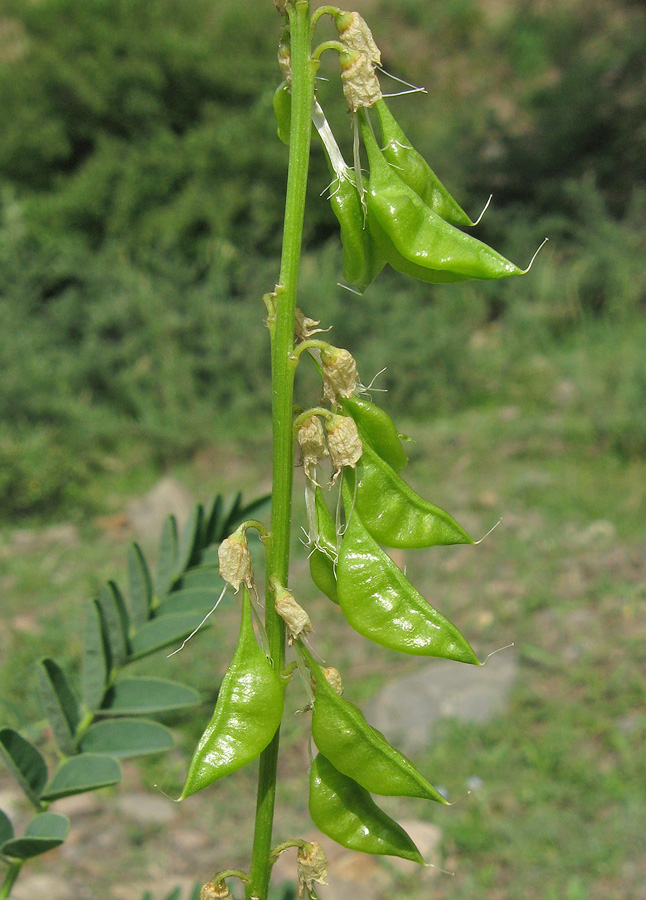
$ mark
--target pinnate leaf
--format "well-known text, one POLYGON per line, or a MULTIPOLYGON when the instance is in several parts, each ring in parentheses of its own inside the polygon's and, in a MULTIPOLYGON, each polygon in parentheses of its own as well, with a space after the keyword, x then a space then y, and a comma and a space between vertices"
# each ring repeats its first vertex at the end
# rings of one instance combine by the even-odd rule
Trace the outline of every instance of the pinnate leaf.
POLYGON ((128 549, 128 585, 130 605, 130 617, 134 628, 141 627, 149 618, 153 593, 152 580, 145 558, 138 544, 133 542, 128 549))
POLYGON ((204 614, 193 612, 165 614, 151 620, 135 633, 131 639, 131 659, 143 657, 160 649, 176 643, 189 635, 201 622, 204 614))
POLYGON ((88 708, 92 710, 99 708, 103 697, 111 668, 111 658, 110 651, 105 638, 105 629, 101 609, 96 600, 91 600, 87 606, 82 680, 83 698, 88 708))

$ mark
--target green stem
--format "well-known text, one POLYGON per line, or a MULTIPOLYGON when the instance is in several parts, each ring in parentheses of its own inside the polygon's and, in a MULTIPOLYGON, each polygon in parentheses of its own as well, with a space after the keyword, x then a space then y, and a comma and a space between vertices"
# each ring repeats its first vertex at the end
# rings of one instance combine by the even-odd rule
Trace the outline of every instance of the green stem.
POLYGON ((7 898, 10 896, 10 892, 14 884, 23 865, 23 861, 21 860, 12 863, 9 867, 2 884, 0 887, 0 898, 7 898))
MULTIPOLYGON (((287 7, 290 21, 292 60, 292 104, 289 163, 280 278, 281 291, 277 291, 275 326, 271 328, 273 451, 273 480, 270 536, 267 542, 266 630, 274 666, 279 673, 284 668, 285 646, 285 629, 283 621, 275 612, 275 599, 272 583, 288 584, 294 442, 292 426, 293 386, 295 363, 293 358, 294 326, 309 161, 311 126, 315 74, 318 64, 310 59, 311 33, 309 0, 295 0, 287 7)), ((271 870, 271 849, 279 739, 279 731, 260 758, 257 804, 249 887, 245 890, 247 899, 266 900, 271 870)))

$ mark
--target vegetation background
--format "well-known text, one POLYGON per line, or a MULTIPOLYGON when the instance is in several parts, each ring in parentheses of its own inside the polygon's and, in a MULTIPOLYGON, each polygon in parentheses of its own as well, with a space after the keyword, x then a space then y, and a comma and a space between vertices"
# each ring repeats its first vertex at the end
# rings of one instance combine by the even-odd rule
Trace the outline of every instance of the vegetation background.
MULTIPOLYGON (((304 311, 334 325, 334 341, 356 354, 364 382, 385 365, 383 405, 416 437, 412 470, 419 486, 452 511, 457 503, 484 533, 500 512, 508 523, 458 572, 442 554, 438 571, 418 566, 463 628, 487 650, 516 639, 524 665, 508 717, 487 727, 448 726, 429 752, 428 765, 487 772, 488 794, 448 819, 444 849, 458 876, 437 886, 437 897, 643 898, 646 872, 637 852, 646 824, 644 761, 644 632, 646 501, 646 9, 632 0, 448 0, 444 2, 364 0, 356 5, 371 23, 388 71, 429 89, 392 102, 403 128, 469 213, 477 214, 492 191, 494 199, 477 233, 522 265, 545 235, 551 238, 529 277, 503 284, 419 285, 386 271, 361 299, 339 288, 340 250, 335 218, 320 193, 329 181, 323 156, 314 145, 302 286, 304 311)), ((271 36, 279 31, 273 3, 201 0, 3 0, 0 19, 0 511, 4 619, 0 679, 9 725, 38 716, 25 673, 28 663, 55 647, 73 660, 79 639, 60 623, 124 554, 101 535, 94 522, 171 470, 202 497, 232 481, 253 489, 265 478, 269 429, 268 347, 260 297, 276 280, 287 150, 275 137, 271 99, 279 78, 271 36), (81 543, 53 561, 48 549, 19 550, 15 528, 37 530, 57 522, 75 522, 81 543), (36 631, 11 625, 25 610, 43 616, 36 631)), ((350 134, 337 81, 321 82, 320 100, 347 149, 350 134)), ((210 685, 210 667, 197 662, 195 680, 210 685)), ((384 675, 373 671, 372 690, 384 675)))

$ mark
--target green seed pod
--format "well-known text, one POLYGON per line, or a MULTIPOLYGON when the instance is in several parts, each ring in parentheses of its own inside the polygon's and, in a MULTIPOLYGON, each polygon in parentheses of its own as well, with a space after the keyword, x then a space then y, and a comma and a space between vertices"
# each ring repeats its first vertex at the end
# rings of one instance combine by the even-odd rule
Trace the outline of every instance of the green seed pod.
POLYGON ((382 152, 385 158, 397 171, 398 176, 411 188, 412 188, 429 207, 446 221, 458 226, 471 226, 475 224, 459 205, 437 177, 424 158, 414 149, 394 118, 385 102, 382 98, 374 105, 380 120, 383 147, 382 152))
MULTIPOLYGON (((495 279, 526 274, 529 268, 522 270, 487 245, 451 225, 430 209, 412 188, 408 186, 388 163, 381 152, 363 111, 359 114, 362 139, 367 151, 370 168, 370 177, 366 197, 369 227, 381 229, 404 260, 428 272, 428 276, 424 280, 442 282, 470 279, 495 279)), ((396 259, 391 256, 388 261, 397 269, 396 259)))
POLYGON ((400 548, 419 548, 439 545, 474 544, 473 540, 450 515, 439 507, 425 500, 404 482, 400 477, 368 444, 364 444, 362 456, 356 467, 356 508, 367 530, 377 542, 389 547, 400 548))
POLYGON ((312 735, 317 747, 339 772, 351 778, 368 791, 387 796, 408 796, 434 800, 443 804, 448 803, 442 796, 417 770, 410 760, 388 743, 383 734, 369 725, 360 709, 337 694, 328 683, 320 669, 306 650, 302 648, 316 681, 316 689, 312 721, 312 735))
POLYGON ((241 629, 234 656, 221 684, 214 713, 195 750, 180 799, 185 798, 256 759, 273 739, 282 718, 284 689, 280 678, 257 643, 253 627, 250 594, 245 586, 243 592, 241 629))
POLYGON ((284 80, 276 89, 273 96, 273 106, 277 127, 277 136, 284 144, 289 145, 290 141, 291 113, 291 92, 284 80))
POLYGON ((397 472, 403 471, 408 462, 408 458, 403 449, 399 434, 392 420, 385 411, 378 406, 362 397, 352 396, 341 400, 342 410, 353 418, 357 426, 362 441, 367 442, 377 454, 397 472))
POLYGON ((337 554, 337 544, 336 529, 334 521, 325 502, 321 489, 317 486, 315 494, 315 503, 317 530, 317 535, 312 537, 315 541, 315 548, 309 556, 310 574, 315 585, 333 602, 338 603, 334 565, 337 554))
POLYGON ((347 284, 355 287, 362 293, 374 280, 387 262, 379 251, 366 222, 366 218, 356 186, 348 171, 347 177, 339 179, 332 186, 330 196, 330 204, 339 223, 342 248, 343 279, 347 284))
MULTIPOLYGON (((390 558, 369 534, 355 507, 349 519, 340 549, 337 570, 337 596, 345 618, 355 631, 378 644, 407 654, 447 658, 476 665, 480 663, 472 648, 456 627, 422 597, 390 558)), ((351 502, 352 496, 349 488, 345 488, 345 501, 351 502)), ((322 751, 326 749, 316 743, 322 751)))
POLYGON ((369 793, 352 779, 339 772, 320 752, 313 761, 310 773, 309 809, 312 820, 319 830, 344 847, 370 854, 396 856, 423 864, 423 859, 418 849, 407 833, 391 818, 375 804, 369 793))

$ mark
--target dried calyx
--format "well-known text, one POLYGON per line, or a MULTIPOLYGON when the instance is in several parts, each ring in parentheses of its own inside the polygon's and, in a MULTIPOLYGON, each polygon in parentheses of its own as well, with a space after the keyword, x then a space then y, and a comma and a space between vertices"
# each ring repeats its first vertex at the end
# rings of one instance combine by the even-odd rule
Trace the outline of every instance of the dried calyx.
POLYGON ((242 524, 232 535, 222 541, 218 549, 219 569, 219 576, 234 588, 237 593, 242 583, 251 590, 253 586, 253 570, 252 561, 246 538, 246 525, 242 524))
POLYGON ((326 428, 328 439, 328 448, 334 472, 333 481, 337 480, 344 467, 355 468, 363 452, 363 447, 356 424, 351 417, 332 415, 326 421, 326 428))
POLYGON ((327 859, 322 847, 317 842, 305 843, 299 850, 297 860, 297 870, 299 885, 299 898, 305 898, 312 892, 315 884, 327 884, 327 859))
POLYGON ((291 593, 281 585, 276 585, 276 591, 275 610, 281 618, 285 621, 287 630, 288 644, 291 646, 293 642, 306 634, 311 633, 313 629, 309 615, 306 612, 297 602, 291 593))
POLYGON ((346 350, 329 345, 321 350, 321 361, 323 372, 323 402, 329 402, 333 405, 338 405, 337 397, 347 398, 356 393, 359 385, 359 378, 355 358, 346 350))
POLYGON ((316 482, 316 468, 320 459, 329 455, 323 426, 318 416, 312 415, 299 428, 297 434, 297 441, 299 445, 306 477, 312 481, 316 482))

